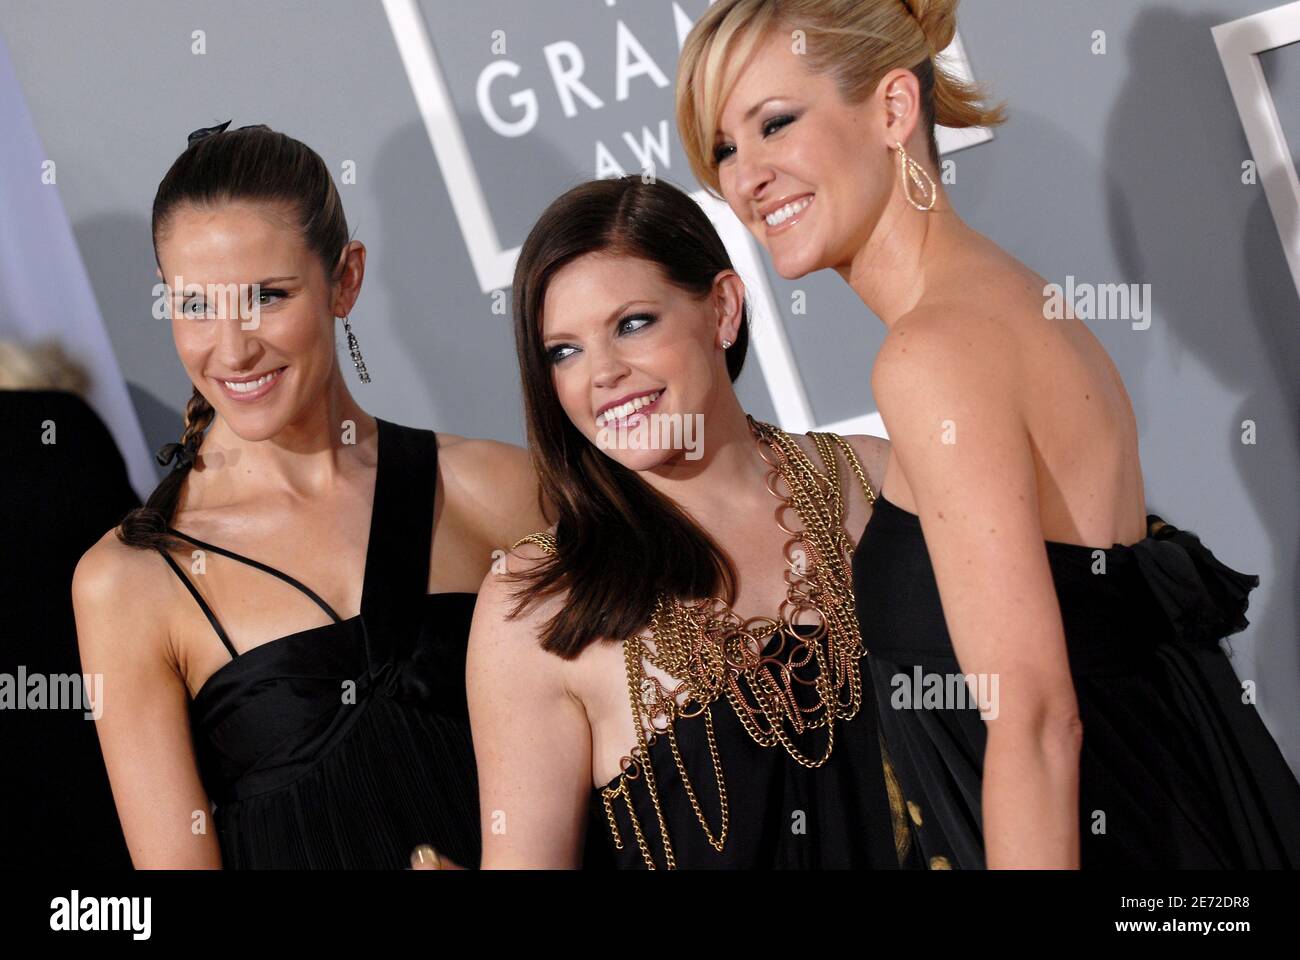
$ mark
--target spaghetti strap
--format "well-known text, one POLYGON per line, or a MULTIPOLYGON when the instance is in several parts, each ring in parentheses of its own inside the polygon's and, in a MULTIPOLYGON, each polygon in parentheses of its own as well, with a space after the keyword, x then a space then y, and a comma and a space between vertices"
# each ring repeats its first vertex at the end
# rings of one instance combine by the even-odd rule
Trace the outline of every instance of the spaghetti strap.
POLYGON ((215 545, 209 544, 169 526, 167 531, 199 547, 246 564, 276 577, 296 588, 318 605, 336 624, 342 622, 342 618, 321 598, 312 590, 293 577, 279 570, 261 562, 215 545))
POLYGON ((221 625, 208 605, 191 581, 184 573, 171 555, 160 547, 159 552, 163 557, 194 598, 233 659, 239 656, 221 625))
MULTIPOLYGON (((208 820, 226 869, 391 869, 409 866, 410 850, 426 842, 463 867, 476 867, 480 858, 478 793, 465 687, 466 645, 476 597, 470 592, 428 593, 437 470, 435 433, 374 418, 377 427, 374 489, 364 567, 345 579, 363 588, 359 613, 337 623, 305 608, 284 589, 243 571, 242 563, 267 573, 267 567, 172 530, 175 543, 164 547, 222 617, 226 590, 268 592, 294 605, 296 616, 265 616, 266 604, 255 604, 244 612, 253 646, 244 646, 242 621, 233 623, 242 653, 208 675, 190 698, 189 717, 197 769, 213 809, 208 820), (205 549, 211 562, 227 568, 221 586, 211 590, 185 557, 189 550, 205 549), (309 618, 317 625, 265 640, 274 626, 295 626, 309 618)), ((286 542, 300 545, 286 569, 308 572, 299 532, 310 528, 301 518, 285 527, 286 542)), ((305 596, 312 596, 293 580, 270 570, 305 596)))

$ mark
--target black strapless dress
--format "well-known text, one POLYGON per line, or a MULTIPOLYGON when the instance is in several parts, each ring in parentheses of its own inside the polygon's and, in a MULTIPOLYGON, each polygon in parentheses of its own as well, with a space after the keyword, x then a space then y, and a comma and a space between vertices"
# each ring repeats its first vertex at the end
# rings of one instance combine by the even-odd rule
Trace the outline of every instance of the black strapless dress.
MULTIPOLYGON (((798 763, 781 745, 759 746, 724 696, 708 706, 726 794, 729 828, 719 851, 708 839, 721 837, 722 807, 704 715, 678 719, 673 728, 698 811, 686 789, 668 737, 660 734, 647 749, 657 787, 652 795, 643 774, 617 776, 590 797, 584 865, 585 869, 642 869, 668 866, 661 812, 676 869, 879 869, 920 868, 911 825, 902 813, 902 797, 895 792, 893 813, 882 758, 874 697, 864 658, 860 661, 863 700, 855 717, 835 722, 833 750, 823 766, 811 768, 798 763), (698 817, 703 816, 710 834, 706 834, 698 817)), ((793 737, 806 756, 821 757, 826 741, 825 728, 793 737)), ((808 681, 812 669, 797 668, 794 675, 808 681)))
POLYGON ((202 780, 215 807, 214 820, 226 868, 406 868, 412 848, 427 842, 462 866, 477 867, 480 857, 477 786, 464 684, 466 643, 476 595, 465 593, 426 594, 432 531, 437 449, 435 433, 379 421, 377 472, 360 615, 344 621, 311 590, 281 571, 174 531, 198 547, 252 565, 300 589, 329 615, 333 623, 279 638, 238 654, 208 606, 169 554, 163 555, 192 593, 233 658, 207 680, 191 702, 191 723, 202 780))
MULTIPOLYGON (((1083 732, 1080 775, 1081 866, 1085 868, 1293 868, 1300 865, 1300 787, 1242 689, 1218 640, 1245 627, 1247 594, 1259 581, 1221 565, 1196 537, 1149 516, 1152 534, 1135 544, 1105 549, 1105 574, 1094 573, 1096 548, 1047 541, 1046 549, 1059 600, 1083 732)), ((960 674, 918 517, 880 497, 854 558, 855 591, 862 636, 868 649, 884 733, 902 788, 922 825, 916 836, 924 859, 933 865, 972 869, 985 867, 981 812, 982 765, 986 733, 977 707, 907 702, 920 676, 960 674)))

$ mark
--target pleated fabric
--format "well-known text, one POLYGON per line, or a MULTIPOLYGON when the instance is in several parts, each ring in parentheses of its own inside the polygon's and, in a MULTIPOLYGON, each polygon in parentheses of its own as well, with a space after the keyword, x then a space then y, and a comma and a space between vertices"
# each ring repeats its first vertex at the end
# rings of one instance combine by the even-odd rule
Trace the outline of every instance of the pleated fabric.
POLYGON ((360 615, 301 632, 254 647, 217 670, 192 700, 190 715, 201 775, 215 807, 214 821, 227 869, 399 869, 407 866, 412 848, 427 842, 462 866, 477 867, 480 855, 477 786, 464 684, 466 643, 476 596, 466 593, 427 594, 437 452, 435 434, 379 420, 379 461, 360 615))
MULTIPOLYGON (((1135 544, 1102 549, 1052 542, 1045 545, 1062 613, 1069 660, 1084 732, 1080 766, 1081 866, 1086 869, 1204 869, 1293 868, 1300 864, 1300 787, 1236 677, 1220 639, 1244 628, 1248 593, 1259 581, 1222 565, 1194 534, 1149 516, 1150 535, 1135 544)), ((918 517, 881 497, 854 557, 855 593, 884 735, 904 792, 921 826, 916 833, 922 857, 929 866, 979 870, 985 866, 981 811, 982 767, 987 734, 976 703, 930 702, 914 695, 928 677, 960 674, 918 517)))

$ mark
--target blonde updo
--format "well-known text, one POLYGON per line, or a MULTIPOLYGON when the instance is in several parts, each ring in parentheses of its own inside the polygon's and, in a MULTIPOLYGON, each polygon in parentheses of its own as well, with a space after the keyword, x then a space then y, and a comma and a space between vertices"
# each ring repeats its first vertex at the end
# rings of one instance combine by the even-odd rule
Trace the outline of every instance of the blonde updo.
POLYGON ((994 126, 1006 119, 1003 106, 987 106, 979 88, 956 77, 935 62, 936 55, 951 43, 956 31, 956 0, 718 0, 703 14, 686 39, 679 62, 676 90, 676 113, 679 132, 691 169, 700 183, 716 195, 721 193, 712 151, 719 115, 739 76, 760 43, 775 29, 802 30, 807 68, 834 80, 845 102, 857 104, 869 97, 889 70, 910 69, 920 82, 923 116, 933 161, 938 159, 934 125, 953 127, 994 126))

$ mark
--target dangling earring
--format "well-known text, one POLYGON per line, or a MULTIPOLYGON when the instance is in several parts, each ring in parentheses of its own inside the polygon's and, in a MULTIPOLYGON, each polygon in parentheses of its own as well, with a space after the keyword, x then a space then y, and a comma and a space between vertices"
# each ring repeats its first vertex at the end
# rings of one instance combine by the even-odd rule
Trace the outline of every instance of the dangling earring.
POLYGON ((368 372, 356 338, 350 326, 349 318, 345 316, 343 320, 348 347, 353 362, 362 383, 368 383, 372 381, 368 372))
POLYGON ((926 213, 934 208, 937 198, 937 189, 935 183, 923 166, 909 156, 900 141, 896 141, 899 162, 900 180, 905 197, 912 206, 926 213), (914 184, 923 197, 928 197, 927 202, 921 203, 913 198, 911 187, 914 184))
POLYGON ((724 338, 721 342, 722 347, 724 350, 728 349, 733 345, 733 341, 724 338))

